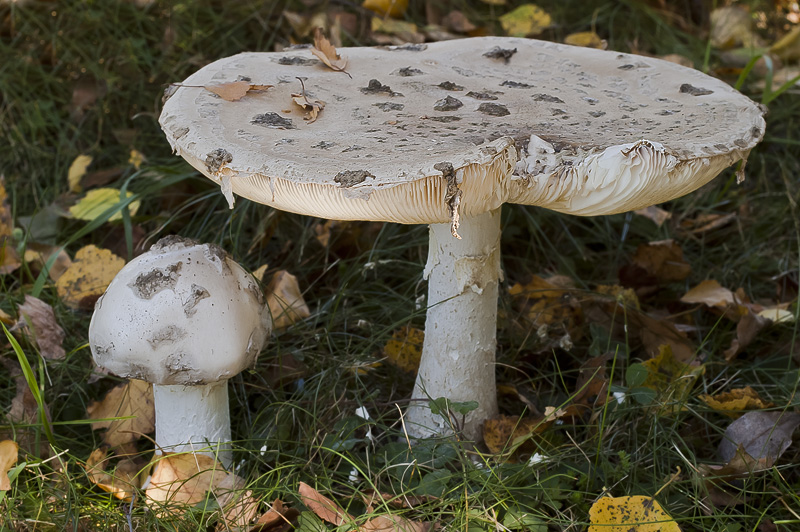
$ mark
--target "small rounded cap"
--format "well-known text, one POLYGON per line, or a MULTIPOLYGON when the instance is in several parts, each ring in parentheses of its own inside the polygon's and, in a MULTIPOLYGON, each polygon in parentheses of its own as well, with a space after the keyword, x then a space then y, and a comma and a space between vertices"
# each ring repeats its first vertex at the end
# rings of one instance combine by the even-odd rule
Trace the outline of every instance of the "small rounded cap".
POLYGON ((202 244, 178 237, 167 237, 154 244, 149 251, 133 260, 121 270, 98 301, 89 328, 90 348, 97 364, 122 377, 142 379, 155 384, 178 385, 206 384, 229 378, 253 364, 271 331, 271 318, 262 293, 253 277, 216 245, 202 244))

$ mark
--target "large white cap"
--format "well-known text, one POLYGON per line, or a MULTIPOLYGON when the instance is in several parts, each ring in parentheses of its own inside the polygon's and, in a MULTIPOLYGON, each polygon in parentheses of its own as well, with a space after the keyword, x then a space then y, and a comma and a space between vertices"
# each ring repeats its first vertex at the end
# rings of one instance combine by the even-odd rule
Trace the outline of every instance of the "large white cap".
POLYGON ((174 150, 220 185, 231 203, 234 193, 283 210, 329 218, 379 220, 407 223, 438 223, 491 211, 506 202, 534 205, 578 215, 607 214, 635 209, 681 196, 705 184, 725 168, 745 157, 764 135, 763 109, 723 82, 688 68, 653 58, 518 38, 485 37, 402 47, 339 49, 348 60, 347 74, 327 68, 306 49, 274 53, 245 53, 216 61, 189 77, 167 100, 159 120, 174 150), (237 102, 226 101, 201 86, 242 80, 275 86, 267 91, 252 92, 237 102), (307 97, 326 102, 315 122, 303 121, 304 111, 291 98, 302 91, 298 77, 303 78, 307 97))
POLYGON ((178 237, 167 237, 160 240, 146 253, 134 259, 121 270, 98 301, 89 328, 89 340, 92 353, 97 364, 122 377, 135 378, 162 385, 187 385, 206 384, 230 378, 254 363, 271 330, 271 318, 262 293, 253 277, 216 245, 200 244, 178 237))

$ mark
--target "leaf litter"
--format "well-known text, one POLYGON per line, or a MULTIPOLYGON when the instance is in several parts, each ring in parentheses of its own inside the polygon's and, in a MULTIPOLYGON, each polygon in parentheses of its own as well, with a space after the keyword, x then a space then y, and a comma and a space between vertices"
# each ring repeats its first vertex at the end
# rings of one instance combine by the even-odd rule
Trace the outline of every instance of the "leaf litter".
POLYGON ((329 68, 335 71, 344 73, 353 78, 345 69, 347 65, 347 59, 339 55, 336 49, 324 35, 322 28, 317 27, 314 31, 314 46, 310 52, 319 59, 329 68))

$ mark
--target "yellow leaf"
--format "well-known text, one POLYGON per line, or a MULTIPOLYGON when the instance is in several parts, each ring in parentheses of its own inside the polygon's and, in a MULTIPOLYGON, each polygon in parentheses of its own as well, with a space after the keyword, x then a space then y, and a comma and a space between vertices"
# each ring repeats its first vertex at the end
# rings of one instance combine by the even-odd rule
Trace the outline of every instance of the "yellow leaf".
POLYGON ((181 513, 189 507, 196 504, 204 499, 207 492, 214 489, 229 474, 223 470, 220 464, 211 457, 204 454, 182 453, 184 454, 166 454, 155 460, 155 467, 146 491, 147 502, 148 506, 160 508, 156 512, 158 516, 181 513))
POLYGON ((481 0, 483 3, 491 5, 505 5, 507 2, 507 0, 481 0))
POLYGON ((660 396, 661 401, 665 403, 662 413, 675 412, 681 410, 688 397, 690 392, 698 377, 704 373, 706 366, 695 363, 687 364, 676 359, 669 345, 661 345, 657 356, 642 363, 649 373, 641 386, 655 390, 660 396))
POLYGON ((325 36, 321 28, 315 28, 314 41, 314 46, 311 50, 311 53, 323 62, 327 66, 333 70, 343 72, 347 64, 347 59, 339 55, 335 48, 325 36))
POLYGON ((255 90, 262 91, 272 87, 272 85, 260 85, 252 84, 248 81, 234 81, 236 82, 231 82, 213 85, 205 85, 204 88, 212 93, 216 94, 225 100, 232 102, 237 101, 244 97, 249 91, 255 90))
POLYGON ((589 532, 680 532, 679 526, 653 498, 644 496, 626 496, 622 497, 603 497, 593 504, 589 511, 590 523, 589 532))
POLYGON ((592 31, 585 32, 579 32, 570 34, 565 37, 564 43, 569 45, 593 48, 602 49, 606 49, 608 44, 606 40, 602 39, 598 34, 592 31))
MULTIPOLYGON (((13 219, 8 201, 7 192, 5 187, 4 176, 0 173, 0 241, 11 236, 14 228, 13 219)), ((0 260, 0 265, 3 263, 0 260)))
POLYGON ((18 459, 18 446, 16 442, 9 440, 0 441, 0 491, 7 491, 11 489, 10 481, 8 476, 8 472, 18 459))
POLYGON ((97 300, 124 265, 125 261, 108 250, 98 248, 93 245, 88 245, 78 251, 72 264, 59 278, 56 285, 59 296, 66 305, 74 309, 92 310, 97 300))
POLYGON ((371 31, 374 32, 384 33, 390 35, 396 35, 404 40, 411 42, 423 42, 425 37, 418 33, 416 24, 406 21, 390 19, 383 19, 375 17, 371 21, 371 31))
POLYGON ((86 462, 87 475, 92 482, 105 491, 109 492, 115 497, 124 501, 130 501, 134 491, 140 487, 141 479, 137 478, 142 469, 138 463, 130 458, 124 458, 116 463, 115 470, 111 474, 105 470, 109 460, 106 449, 101 448, 93 450, 86 462))
POLYGON ((129 418, 111 421, 96 421, 91 423, 92 429, 96 430, 103 428, 107 429, 103 436, 103 441, 111 447, 115 447, 138 440, 143 435, 155 432, 155 415, 152 385, 144 381, 132 379, 128 382, 111 389, 102 400, 91 402, 87 408, 88 419, 129 418))
POLYGON ((793 61, 800 58, 800 25, 796 26, 787 34, 770 47, 770 52, 776 55, 785 61, 793 61))
POLYGON ((147 158, 141 152, 135 149, 133 149, 130 151, 128 163, 134 166, 134 168, 138 170, 147 158))
POLYGON ((757 313, 758 315, 768 319, 775 323, 785 323, 794 321, 794 314, 786 309, 778 307, 773 307, 771 308, 766 308, 757 313))
MULTIPOLYGON (((521 445, 533 434, 541 432, 552 424, 552 420, 547 420, 543 417, 522 417, 501 415, 486 421, 483 428, 483 434, 484 442, 491 453, 496 454, 513 450, 521 445)), ((530 449, 524 446, 519 450, 531 452, 536 449, 536 445, 530 445, 530 449)))
POLYGON ((74 159, 69 168, 68 173, 68 183, 70 191, 77 193, 81 191, 80 181, 86 173, 89 166, 93 162, 93 157, 89 155, 80 155, 74 159))
POLYGON ((507 35, 517 37, 524 37, 530 35, 537 35, 553 23, 550 15, 541 8, 533 4, 523 4, 512 11, 500 17, 501 24, 507 35))
POLYGON ((407 0, 364 0, 362 7, 370 10, 381 16, 388 16, 397 18, 402 17, 408 7, 409 1, 407 0))
POLYGON ((416 372, 418 368, 421 357, 424 338, 424 332, 409 325, 394 332, 391 338, 384 347, 383 352, 390 362, 401 369, 408 372, 416 372))
POLYGON ((281 270, 275 273, 267 289, 267 301, 273 320, 273 328, 278 329, 285 328, 300 320, 310 316, 310 311, 303 297, 296 277, 285 270, 281 270))
POLYGON ((749 387, 733 389, 728 392, 723 392, 713 396, 707 395, 701 395, 700 399, 706 403, 709 407, 730 417, 739 417, 745 410, 764 409, 774 406, 772 402, 766 402, 762 400, 754 389, 749 387))
MULTIPOLYGON (((112 188, 99 188, 90 191, 80 200, 76 204, 69 208, 69 211, 73 217, 81 220, 90 221, 94 220, 107 210, 120 202, 120 190, 112 188)), ((134 201, 128 205, 129 213, 133 216, 139 208, 140 202, 134 201)), ((120 210, 111 216, 108 221, 120 220, 123 216, 120 210)), ((128 191, 125 197, 130 197, 134 194, 128 191)))

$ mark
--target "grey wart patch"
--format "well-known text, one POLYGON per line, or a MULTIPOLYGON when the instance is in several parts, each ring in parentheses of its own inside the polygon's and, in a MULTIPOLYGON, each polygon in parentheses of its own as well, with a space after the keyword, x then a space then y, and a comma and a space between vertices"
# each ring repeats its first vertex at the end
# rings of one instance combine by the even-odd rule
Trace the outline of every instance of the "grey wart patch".
POLYGON ((439 84, 438 87, 444 89, 444 90, 455 91, 460 91, 464 90, 464 87, 453 82, 449 81, 444 81, 439 84))
POLYGON ((304 66, 312 66, 320 63, 320 61, 315 59, 310 59, 301 57, 293 56, 283 56, 277 60, 277 63, 281 65, 304 66))
POLYGON ((209 243, 203 245, 203 254, 206 260, 216 265, 220 273, 230 268, 227 261, 229 257, 228 253, 221 247, 215 244, 209 243))
POLYGON ((492 116, 506 116, 510 114, 510 112, 505 105, 487 102, 479 105, 478 110, 480 112, 492 116))
POLYGON ((417 52, 424 51, 429 47, 425 44, 414 44, 411 43, 407 44, 391 46, 388 46, 387 49, 391 51, 406 51, 417 52))
POLYGON ((448 96, 443 99, 438 100, 434 104, 433 109, 437 111, 454 111, 462 107, 463 103, 459 100, 451 96, 448 96))
POLYGON ((461 117, 455 116, 449 115, 451 116, 438 116, 428 117, 428 119, 434 121, 438 122, 447 123, 454 122, 462 120, 461 117))
POLYGON ((503 60, 507 65, 512 57, 517 52, 517 48, 511 49, 504 49, 499 46, 495 46, 483 54, 483 56, 492 59, 499 60, 503 60))
POLYGON ((349 188, 364 182, 368 177, 375 179, 375 176, 366 170, 350 170, 340 172, 334 177, 334 181, 339 184, 343 188, 349 188))
POLYGON ((403 96, 401 93, 393 91, 388 85, 383 85, 379 80, 375 79, 371 79, 368 83, 367 87, 360 88, 360 91, 365 94, 387 94, 392 97, 399 96, 403 96))
POLYGON ((479 100, 497 100, 498 98, 495 91, 491 91, 479 92, 471 91, 466 94, 466 96, 479 100))
POLYGON ((416 68, 408 67, 404 67, 397 70, 397 75, 407 77, 419 75, 423 75, 424 72, 416 68))
POLYGON ((153 350, 159 349, 160 345, 165 343, 172 344, 178 342, 186 337, 187 333, 182 329, 173 325, 169 325, 153 332, 151 336, 147 340, 153 350))
POLYGON ((564 103, 564 101, 558 97, 542 93, 533 95, 534 101, 546 102, 551 103, 564 103))
POLYGON ((219 173, 224 166, 232 161, 233 156, 226 150, 222 148, 217 148, 206 155, 205 164, 209 172, 213 174, 219 173))
POLYGON ((255 115, 251 120, 252 124, 275 129, 296 129, 291 119, 280 116, 278 113, 272 112, 255 115))
POLYGON ((147 300, 152 299, 155 295, 163 290, 174 290, 176 284, 180 276, 180 271, 182 267, 183 263, 179 261, 164 268, 155 268, 145 273, 139 274, 129 285, 135 296, 141 299, 147 300))
POLYGON ((700 87, 696 87, 687 83, 685 83, 680 86, 679 92, 682 93, 688 94, 692 96, 701 96, 711 94, 715 91, 700 87))
POLYGON ((195 240, 177 235, 169 235, 160 239, 154 244, 151 246, 150 251, 158 251, 183 249, 199 244, 195 240))
POLYGON ((400 111, 404 109, 404 105, 399 103, 389 102, 383 102, 379 103, 372 104, 376 107, 385 112, 396 111, 400 111))
POLYGON ((183 309, 185 316, 190 317, 197 313, 196 305, 202 300, 211 296, 208 290, 203 287, 193 283, 190 291, 189 298, 183 302, 183 309))
POLYGON ((190 129, 187 127, 182 127, 173 131, 173 138, 177 140, 189 133, 190 129))
POLYGON ((533 85, 526 83, 511 80, 507 80, 503 82, 499 85, 511 88, 530 88, 534 87, 533 85))

